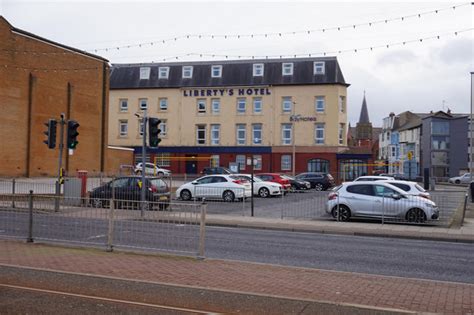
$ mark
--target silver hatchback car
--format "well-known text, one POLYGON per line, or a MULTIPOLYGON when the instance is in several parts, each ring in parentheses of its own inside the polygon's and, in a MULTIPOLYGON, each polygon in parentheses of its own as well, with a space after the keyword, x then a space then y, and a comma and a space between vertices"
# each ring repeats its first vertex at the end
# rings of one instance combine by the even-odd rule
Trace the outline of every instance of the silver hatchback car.
POLYGON ((399 188, 390 184, 389 181, 383 182, 362 182, 350 182, 344 183, 336 188, 328 197, 326 211, 336 219, 338 210, 340 220, 347 221, 352 217, 391 218, 417 223, 421 223, 430 220, 437 220, 439 216, 439 210, 436 204, 431 200, 418 196, 408 194, 399 188))

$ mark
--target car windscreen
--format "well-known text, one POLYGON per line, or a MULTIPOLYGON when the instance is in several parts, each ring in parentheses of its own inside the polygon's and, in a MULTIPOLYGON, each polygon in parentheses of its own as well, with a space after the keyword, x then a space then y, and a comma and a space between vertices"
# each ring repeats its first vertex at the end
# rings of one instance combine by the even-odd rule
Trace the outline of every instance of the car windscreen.
POLYGON ((392 185, 401 189, 407 192, 410 191, 410 186, 405 184, 399 183, 390 183, 390 185, 392 185))
POLYGON ((152 185, 158 188, 166 188, 167 186, 167 184, 161 179, 151 179, 150 181, 152 185))

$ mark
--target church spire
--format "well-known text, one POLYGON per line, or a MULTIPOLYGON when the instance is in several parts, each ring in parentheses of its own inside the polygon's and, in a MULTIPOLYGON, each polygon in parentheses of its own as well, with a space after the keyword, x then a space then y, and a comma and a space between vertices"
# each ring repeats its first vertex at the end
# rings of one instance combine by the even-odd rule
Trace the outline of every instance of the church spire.
POLYGON ((365 89, 364 92, 364 96, 361 110, 359 119, 359 123, 370 123, 370 119, 369 118, 367 106, 365 94, 365 89))

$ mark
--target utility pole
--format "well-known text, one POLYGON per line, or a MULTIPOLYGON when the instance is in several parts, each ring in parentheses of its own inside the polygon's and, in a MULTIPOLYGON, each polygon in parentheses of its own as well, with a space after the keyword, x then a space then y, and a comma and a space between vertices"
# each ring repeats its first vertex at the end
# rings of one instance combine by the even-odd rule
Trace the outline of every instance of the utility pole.
POLYGON ((142 163, 141 180, 142 184, 141 185, 141 215, 143 218, 144 214, 146 198, 146 189, 145 184, 146 176, 145 171, 146 173, 146 138, 147 114, 147 110, 145 107, 144 112, 144 114, 142 118, 143 125, 142 126, 142 133, 143 137, 142 146, 142 163))
POLYGON ((59 151, 58 168, 56 186, 55 211, 59 211, 59 204, 60 190, 62 171, 61 172, 62 166, 62 162, 64 143, 64 134, 65 118, 65 114, 61 112, 59 124, 60 124, 60 132, 59 151))
POLYGON ((296 102, 293 101, 292 104, 292 114, 293 118, 292 125, 292 174, 294 177, 296 173, 295 169, 296 163, 296 149, 295 136, 296 134, 295 129, 296 125, 295 122, 296 118, 295 116, 296 106, 296 102))

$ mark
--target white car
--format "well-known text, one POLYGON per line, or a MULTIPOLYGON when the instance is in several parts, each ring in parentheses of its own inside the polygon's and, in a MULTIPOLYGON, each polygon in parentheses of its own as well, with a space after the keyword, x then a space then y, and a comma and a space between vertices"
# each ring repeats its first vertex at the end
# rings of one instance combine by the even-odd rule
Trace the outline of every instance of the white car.
MULTIPOLYGON (((255 176, 253 177, 254 187, 254 195, 259 196, 263 198, 266 198, 272 196, 277 196, 281 195, 283 190, 283 186, 277 183, 267 181, 263 181, 263 180, 255 176)), ((251 175, 247 174, 235 174, 247 180, 251 183, 251 175)))
MULTIPOLYGON (((145 166, 145 173, 146 175, 163 176, 170 176, 171 172, 168 170, 157 166, 152 163, 146 163, 145 166)), ((141 174, 142 170, 142 163, 138 163, 135 167, 134 171, 136 175, 137 174, 141 174)))
POLYGON ((388 180, 392 180, 396 179, 394 177, 386 176, 360 176, 354 180, 354 182, 359 181, 375 181, 388 180))
POLYGON ((385 180, 379 182, 384 182, 397 187, 401 189, 406 192, 406 194, 419 196, 424 198, 431 199, 430 193, 428 192, 416 182, 407 181, 399 180, 385 180))
MULTIPOLYGON (((449 183, 460 184, 467 184, 471 182, 471 178, 470 173, 467 173, 461 176, 449 178, 449 183)), ((474 180, 474 175, 473 178, 474 180)))
POLYGON ((376 182, 350 182, 344 183, 335 189, 335 192, 329 193, 326 212, 337 218, 337 211, 339 211, 339 220, 346 221, 352 217, 393 218, 404 220, 409 222, 420 223, 430 220, 436 220, 439 216, 439 210, 436 204, 432 201, 422 197, 410 195, 397 187, 393 186, 387 182, 374 181, 376 182))
POLYGON ((179 187, 176 192, 176 197, 186 201, 197 198, 222 199, 227 202, 231 202, 237 199, 243 199, 251 196, 251 186, 250 182, 238 176, 232 175, 207 175, 190 182, 184 184, 179 187))

